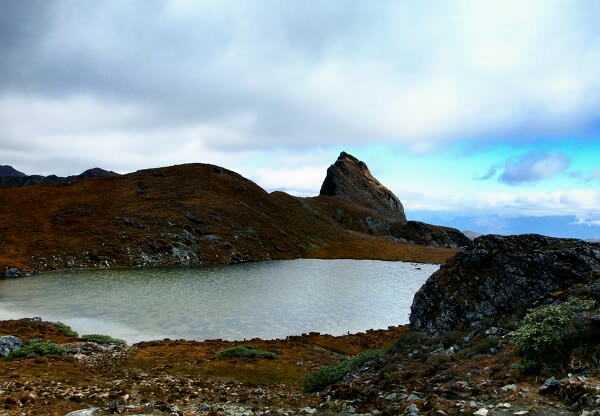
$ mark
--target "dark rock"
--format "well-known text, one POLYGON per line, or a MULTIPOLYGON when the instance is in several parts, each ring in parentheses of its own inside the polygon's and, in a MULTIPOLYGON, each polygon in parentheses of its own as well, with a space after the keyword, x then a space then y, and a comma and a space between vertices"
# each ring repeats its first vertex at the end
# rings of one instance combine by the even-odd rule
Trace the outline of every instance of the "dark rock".
POLYGON ((18 268, 10 267, 5 267, 4 271, 1 276, 4 277, 21 277, 22 275, 19 269, 18 268))
POLYGON ((539 392, 542 394, 551 394, 557 391, 561 383, 554 377, 550 377, 544 382, 542 386, 539 387, 539 392))
POLYGON ((9 335, 7 336, 0 336, 0 356, 5 357, 10 353, 24 346, 24 342, 19 338, 15 336, 9 335))
POLYGON ((561 239, 529 234, 516 236, 487 235, 477 238, 472 245, 457 254, 432 275, 416 294, 411 307, 410 325, 413 330, 433 335, 440 335, 450 330, 465 330, 481 328, 482 320, 489 326, 502 326, 503 319, 512 319, 515 314, 523 313, 535 303, 539 305, 555 301, 560 292, 569 289, 574 283, 589 284, 600 269, 600 244, 573 239, 561 239))
POLYGON ((437 247, 456 248, 465 247, 471 244, 471 240, 458 230, 450 227, 438 226, 432 225, 417 221, 407 221, 398 225, 391 230, 394 237, 402 239, 409 243, 427 245, 437 247))
POLYGON ((387 188, 371 175, 370 171, 365 163, 346 153, 342 152, 334 164, 328 168, 326 177, 323 183, 320 191, 320 195, 329 196, 340 196, 345 197, 358 204, 371 209, 381 214, 403 220, 406 219, 403 206, 400 200, 387 188))

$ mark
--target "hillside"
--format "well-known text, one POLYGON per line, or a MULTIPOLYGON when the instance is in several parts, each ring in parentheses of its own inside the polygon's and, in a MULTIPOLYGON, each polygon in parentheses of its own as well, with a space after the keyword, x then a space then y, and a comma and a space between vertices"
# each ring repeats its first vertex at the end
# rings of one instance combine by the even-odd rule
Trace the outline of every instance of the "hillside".
MULTIPOLYGON (((268 193, 251 181, 230 170, 208 164, 188 164, 177 166, 144 170, 125 175, 100 177, 57 184, 0 188, 0 198, 6 202, 0 209, 0 268, 14 267, 24 271, 40 271, 69 268, 188 264, 230 263, 304 257, 321 258, 360 258, 430 262, 442 262, 454 253, 468 239, 456 230, 408 221, 401 214, 395 217, 388 212, 380 212, 355 201, 352 194, 297 198, 281 192, 268 193)), ((362 170, 369 182, 381 187, 361 165, 362 170)), ((341 159, 354 158, 342 152, 341 159)))

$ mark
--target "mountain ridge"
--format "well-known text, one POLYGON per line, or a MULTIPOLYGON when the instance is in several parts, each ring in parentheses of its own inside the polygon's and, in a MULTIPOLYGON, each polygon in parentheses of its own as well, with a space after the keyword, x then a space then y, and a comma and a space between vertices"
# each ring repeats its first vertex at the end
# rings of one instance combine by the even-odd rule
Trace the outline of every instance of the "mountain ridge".
POLYGON ((0 187, 16 187, 31 186, 43 184, 66 183, 78 180, 100 177, 105 177, 118 176, 119 174, 115 172, 106 170, 96 167, 87 170, 78 175, 72 175, 65 177, 61 177, 54 175, 42 176, 44 175, 28 175, 21 172, 8 165, 0 166, 0 187))
POLYGON ((414 223, 364 205, 351 192, 341 196, 321 195, 309 198, 294 197, 282 192, 269 193, 250 180, 230 170, 214 165, 196 163, 142 170, 128 174, 34 186, 0 188, 0 198, 11 203, 1 207, 0 229, 4 237, 0 242, 0 267, 19 268, 28 271, 99 267, 161 265, 220 264, 305 257, 318 258, 356 258, 415 261, 441 263, 469 240, 457 230, 427 225, 414 228, 414 223), (23 207, 27 207, 27 215, 23 216, 23 207))

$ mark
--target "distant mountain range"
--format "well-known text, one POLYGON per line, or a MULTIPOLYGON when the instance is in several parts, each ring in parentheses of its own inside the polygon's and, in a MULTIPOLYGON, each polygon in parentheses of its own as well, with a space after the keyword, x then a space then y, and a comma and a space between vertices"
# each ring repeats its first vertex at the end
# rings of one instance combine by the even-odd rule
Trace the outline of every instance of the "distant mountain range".
POLYGON ((107 177, 118 176, 118 173, 97 168, 89 169, 79 175, 74 175, 66 177, 59 177, 55 175, 44 176, 40 175, 28 175, 19 171, 8 165, 0 166, 0 186, 7 187, 17 187, 30 186, 44 184, 66 183, 83 179, 99 177, 107 177))

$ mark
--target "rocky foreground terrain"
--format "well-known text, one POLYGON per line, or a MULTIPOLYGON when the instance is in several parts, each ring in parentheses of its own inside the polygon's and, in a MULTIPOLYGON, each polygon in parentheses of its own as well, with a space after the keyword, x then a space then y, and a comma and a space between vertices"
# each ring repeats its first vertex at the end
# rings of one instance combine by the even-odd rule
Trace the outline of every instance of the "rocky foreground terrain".
POLYGON ((252 340, 242 342, 167 340, 144 342, 129 346, 95 344, 64 333, 55 324, 29 319, 0 322, 0 331, 7 354, 11 342, 51 341, 65 346, 66 355, 48 356, 32 355, 10 361, 0 361, 0 415, 90 415, 121 414, 170 415, 484 415, 565 415, 592 416, 600 414, 600 309, 600 245, 579 240, 556 239, 535 235, 511 236, 482 236, 449 260, 427 282, 415 296, 409 325, 339 337, 311 333, 279 340, 252 340), (360 352, 381 349, 345 372, 332 383, 324 374, 360 352), (221 357, 221 350, 246 344, 272 355, 268 358, 221 357), (582 306, 578 309, 560 309, 571 304, 582 306))

